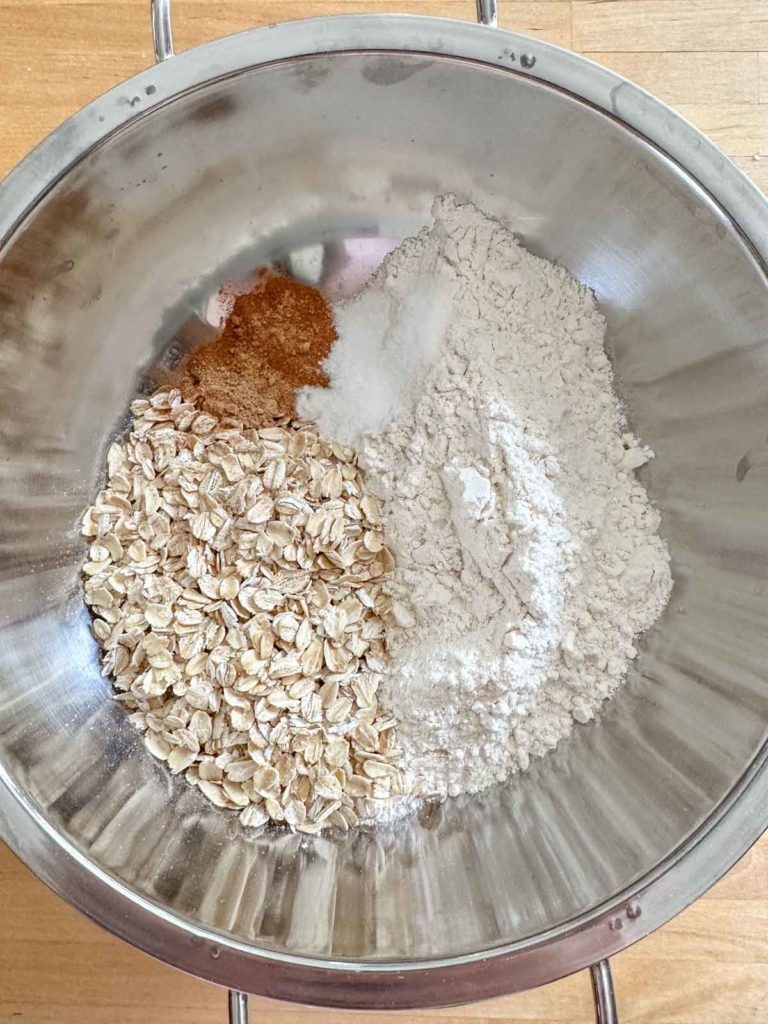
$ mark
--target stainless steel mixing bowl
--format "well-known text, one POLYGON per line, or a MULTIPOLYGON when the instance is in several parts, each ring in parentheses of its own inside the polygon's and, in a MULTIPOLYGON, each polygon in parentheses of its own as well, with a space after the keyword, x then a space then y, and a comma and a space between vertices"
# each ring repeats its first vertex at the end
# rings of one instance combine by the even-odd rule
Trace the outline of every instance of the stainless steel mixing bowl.
POLYGON ((314 1003, 379 1008, 448 1004, 534 986, 608 957, 665 921, 709 887, 756 839, 767 822, 768 529, 766 203, 750 183, 700 134, 655 99, 610 72, 552 46, 484 27, 430 18, 346 16, 261 28, 170 57, 167 10, 155 7, 159 63, 85 108, 36 149, 0 186, 0 822, 3 836, 36 873, 74 905, 130 942, 177 966, 233 988, 314 1003), (669 609, 642 647, 628 685, 597 723, 582 728, 527 774, 477 797, 453 800, 405 825, 311 839, 273 830, 251 835, 152 760, 102 680, 78 585, 78 516, 97 486, 103 452, 147 366, 202 310, 217 285, 270 258, 338 293, 355 287, 393 242, 425 221, 434 194, 454 190, 512 225, 531 249, 563 265, 594 289, 608 317, 610 348, 634 427, 658 454, 643 476, 662 513, 677 580, 669 609))

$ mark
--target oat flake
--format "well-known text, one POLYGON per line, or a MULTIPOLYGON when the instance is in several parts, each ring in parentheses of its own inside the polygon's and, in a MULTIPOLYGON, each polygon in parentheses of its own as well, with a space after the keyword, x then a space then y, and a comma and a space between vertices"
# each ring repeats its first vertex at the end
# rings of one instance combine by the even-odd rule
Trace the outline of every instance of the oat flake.
POLYGON ((376 499, 366 492, 351 449, 324 441, 310 424, 288 424, 256 430, 202 412, 175 390, 165 390, 133 403, 133 430, 108 450, 108 482, 83 517, 83 533, 90 541, 89 559, 84 568, 85 599, 94 614, 93 632, 103 651, 103 675, 112 676, 117 693, 153 755, 194 785, 216 806, 238 810, 244 826, 257 827, 272 819, 306 833, 330 825, 345 829, 418 791, 403 764, 392 715, 379 708, 378 692, 385 660, 383 619, 392 605, 381 584, 394 565, 384 541, 376 499))

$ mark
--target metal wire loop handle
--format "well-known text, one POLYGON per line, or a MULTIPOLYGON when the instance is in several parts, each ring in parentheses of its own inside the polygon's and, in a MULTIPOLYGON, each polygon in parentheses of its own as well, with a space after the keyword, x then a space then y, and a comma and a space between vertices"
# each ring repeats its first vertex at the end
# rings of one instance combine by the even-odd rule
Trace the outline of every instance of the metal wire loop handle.
POLYGON ((158 63, 174 55, 172 32, 170 0, 150 0, 152 29, 155 57, 158 63))
POLYGON ((498 19, 497 0, 476 0, 476 4, 477 20, 479 24, 494 28, 498 27, 498 19))
MULTIPOLYGON (((171 15, 171 0, 150 0, 152 28, 155 58, 158 63, 174 56, 171 15)), ((482 25, 496 28, 498 25, 497 0, 476 0, 477 21, 482 25)))
POLYGON ((230 990, 228 994, 229 1020, 229 1024, 248 1024, 249 1019, 248 1004, 248 998, 246 994, 238 991, 230 990))
MULTIPOLYGON (((592 966, 590 970, 595 1007, 596 1024, 619 1024, 619 1020, 609 960, 604 960, 592 966)), ((245 993, 230 990, 228 994, 229 1018, 229 1024, 249 1024, 248 998, 245 993)))
POLYGON ((610 965, 608 960, 602 960, 590 968, 596 1016, 596 1024, 619 1024, 618 1012, 616 1002, 610 965))

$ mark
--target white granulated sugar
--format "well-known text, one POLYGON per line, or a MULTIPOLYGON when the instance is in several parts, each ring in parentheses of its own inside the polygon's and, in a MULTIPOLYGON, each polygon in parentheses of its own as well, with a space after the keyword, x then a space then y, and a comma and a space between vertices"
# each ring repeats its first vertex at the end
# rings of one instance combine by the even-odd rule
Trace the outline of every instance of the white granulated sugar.
POLYGON ((382 499, 385 531, 398 563, 389 588, 396 603, 388 640, 392 663, 380 695, 397 718, 407 761, 435 796, 476 791, 523 768, 569 733, 574 721, 586 723, 623 680, 639 634, 654 624, 668 600, 671 584, 668 553, 658 534, 659 516, 634 472, 654 455, 627 431, 603 344, 605 325, 592 294, 560 268, 525 251, 509 231, 474 208, 443 196, 433 204, 434 224, 391 253, 367 291, 343 307, 338 318, 339 338, 328 366, 332 387, 301 396, 300 413, 317 419, 324 434, 358 445, 369 487, 382 499))
MULTIPOLYGON (((386 263, 372 286, 336 311, 335 319, 338 336, 355 340, 353 344, 335 344, 324 365, 334 383, 332 392, 318 388, 306 388, 299 395, 299 411, 304 418, 316 421, 322 432, 339 440, 344 436, 355 444, 364 432, 380 430, 391 421, 399 408, 415 398, 430 366, 439 358, 451 309, 451 282, 413 266, 403 277, 398 276, 396 264, 386 263)), ((402 251, 407 252, 412 243, 403 243, 402 251)))

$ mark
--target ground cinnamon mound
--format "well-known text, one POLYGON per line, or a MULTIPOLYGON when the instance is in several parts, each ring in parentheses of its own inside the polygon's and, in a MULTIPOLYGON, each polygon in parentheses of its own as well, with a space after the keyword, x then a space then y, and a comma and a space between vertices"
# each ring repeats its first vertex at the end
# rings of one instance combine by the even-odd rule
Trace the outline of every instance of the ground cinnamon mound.
POLYGON ((328 379, 320 365, 329 353, 336 337, 330 306, 317 289, 284 276, 265 275, 252 291, 238 296, 218 338, 193 352, 181 367, 176 383, 186 400, 199 402, 200 406, 218 417, 234 417, 250 427, 261 427, 295 414, 295 390, 306 385, 328 386, 328 379))

